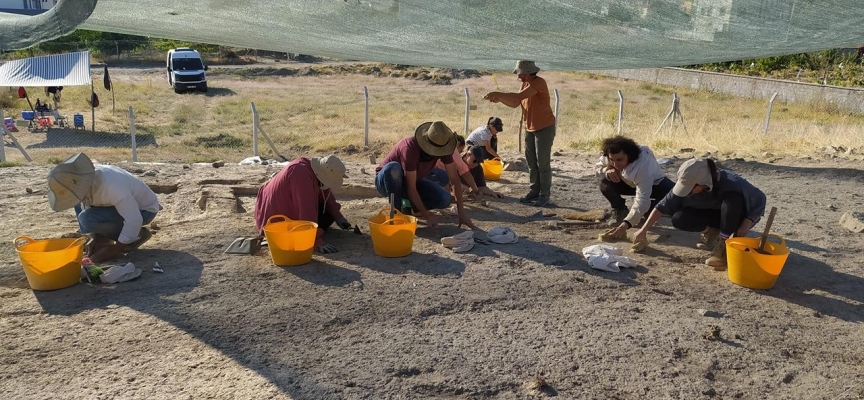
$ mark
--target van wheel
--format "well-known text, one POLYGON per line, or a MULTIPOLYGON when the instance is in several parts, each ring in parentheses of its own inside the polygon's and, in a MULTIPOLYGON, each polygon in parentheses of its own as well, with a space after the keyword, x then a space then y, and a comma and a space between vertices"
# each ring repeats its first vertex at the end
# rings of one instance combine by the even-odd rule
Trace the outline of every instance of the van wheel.
POLYGON ((197 89, 201 92, 206 93, 208 92, 208 87, 206 83, 202 85, 197 89))
POLYGON ((174 87, 174 92, 177 94, 182 94, 184 91, 181 89, 177 87, 174 87))

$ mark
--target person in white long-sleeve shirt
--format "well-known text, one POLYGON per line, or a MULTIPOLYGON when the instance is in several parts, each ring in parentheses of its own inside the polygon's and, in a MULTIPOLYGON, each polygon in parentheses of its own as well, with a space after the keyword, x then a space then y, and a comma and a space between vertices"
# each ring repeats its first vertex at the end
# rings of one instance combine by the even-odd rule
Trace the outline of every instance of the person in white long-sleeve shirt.
POLYGON ((674 182, 668 178, 662 170, 653 152, 646 146, 640 146, 632 139, 620 135, 604 140, 602 147, 603 156, 599 159, 597 172, 600 179, 600 191, 609 202, 616 215, 620 224, 609 232, 614 238, 625 238, 628 229, 638 225, 643 216, 651 210, 674 186, 674 182), (632 206, 628 209, 622 195, 635 195, 632 206))
POLYGON ((94 165, 85 154, 79 153, 52 169, 48 177, 49 190, 48 195, 50 207, 55 211, 59 211, 74 208, 78 220, 80 233, 90 235, 91 239, 88 245, 90 258, 95 262, 101 262, 113 259, 124 253, 138 248, 152 236, 150 232, 144 225, 151 223, 161 208, 156 194, 142 181, 121 168, 107 165, 94 165))

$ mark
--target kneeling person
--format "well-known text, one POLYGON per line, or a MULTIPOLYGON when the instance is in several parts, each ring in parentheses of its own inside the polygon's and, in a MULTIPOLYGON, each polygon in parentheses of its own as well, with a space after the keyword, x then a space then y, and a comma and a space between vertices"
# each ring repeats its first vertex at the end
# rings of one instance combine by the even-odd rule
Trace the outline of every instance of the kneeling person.
POLYGON ((87 246, 90 258, 97 263, 112 260, 127 252, 138 248, 151 237, 151 232, 144 226, 152 221, 161 209, 157 196, 145 183, 125 170, 117 167, 105 165, 94 165, 84 153, 78 153, 52 169, 48 176, 48 197, 50 209, 58 211, 74 208, 79 225, 80 233, 92 236, 87 246))
POLYGON ((341 187, 346 170, 342 161, 335 154, 321 158, 311 158, 302 157, 294 160, 261 187, 258 192, 255 212, 256 228, 258 232, 263 234, 263 228, 269 218, 275 215, 283 215, 293 220, 315 222, 319 225, 314 248, 321 253, 333 253, 338 251, 336 247, 323 241, 323 234, 334 222, 341 228, 347 230, 352 226, 340 212, 341 207, 330 189, 341 187))

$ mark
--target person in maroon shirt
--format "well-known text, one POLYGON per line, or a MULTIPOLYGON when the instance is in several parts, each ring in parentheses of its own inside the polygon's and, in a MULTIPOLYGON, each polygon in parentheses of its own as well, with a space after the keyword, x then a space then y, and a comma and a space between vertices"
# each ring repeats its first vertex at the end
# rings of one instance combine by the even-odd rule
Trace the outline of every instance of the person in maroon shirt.
POLYGON ((439 183, 444 180, 444 187, 448 183, 453 183, 459 219, 459 226, 465 225, 473 229, 477 228, 467 216, 463 208, 461 183, 452 158, 456 143, 455 133, 441 121, 426 122, 417 127, 414 135, 400 140, 376 168, 375 186, 379 193, 388 198, 393 194, 395 207, 400 207, 403 199, 408 199, 415 215, 426 220, 428 226, 433 227, 437 225, 437 219, 429 210, 446 208, 452 203, 451 194, 439 183), (445 166, 446 176, 436 176, 434 180, 429 179, 439 158, 445 166))
POLYGON ((256 229, 260 233, 269 218, 275 215, 284 215, 290 219, 314 222, 318 223, 318 230, 314 249, 321 253, 333 253, 337 251, 336 247, 323 241, 323 234, 334 222, 343 229, 347 230, 353 227, 340 212, 341 207, 330 189, 341 187, 346 169, 342 161, 335 154, 321 158, 309 158, 303 157, 295 159, 263 185, 258 192, 255 211, 256 229))

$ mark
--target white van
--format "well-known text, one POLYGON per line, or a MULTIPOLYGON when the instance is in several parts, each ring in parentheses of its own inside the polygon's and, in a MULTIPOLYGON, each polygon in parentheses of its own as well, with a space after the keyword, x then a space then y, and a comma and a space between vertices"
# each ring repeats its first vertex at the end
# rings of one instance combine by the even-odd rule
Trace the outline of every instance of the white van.
POLYGON ((208 90, 205 71, 209 68, 204 65, 200 56, 199 52, 190 48, 178 48, 169 50, 167 54, 166 64, 168 81, 176 93, 180 93, 193 90, 204 92, 208 90))

